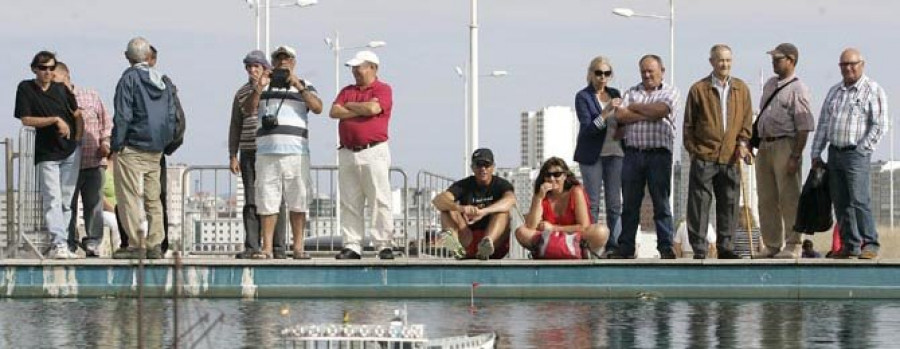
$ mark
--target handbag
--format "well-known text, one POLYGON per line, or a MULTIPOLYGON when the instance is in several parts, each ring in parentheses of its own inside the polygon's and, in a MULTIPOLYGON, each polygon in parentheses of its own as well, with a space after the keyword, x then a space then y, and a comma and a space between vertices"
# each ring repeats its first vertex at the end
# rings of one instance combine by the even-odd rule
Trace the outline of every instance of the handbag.
POLYGON ((534 259, 582 259, 582 232, 569 233, 558 231, 544 231, 540 234, 535 236, 536 242, 533 246, 538 246, 533 253, 534 259))

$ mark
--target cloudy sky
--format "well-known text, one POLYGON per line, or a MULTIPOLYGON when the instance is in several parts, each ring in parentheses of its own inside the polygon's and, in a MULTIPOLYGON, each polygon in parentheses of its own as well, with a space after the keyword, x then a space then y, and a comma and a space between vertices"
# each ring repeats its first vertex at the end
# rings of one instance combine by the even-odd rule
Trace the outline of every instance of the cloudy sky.
MULTIPOLYGON (((185 145, 175 156, 175 161, 198 165, 227 164, 227 127, 233 93, 246 79, 240 59, 255 46, 255 26, 251 10, 244 0, 68 0, 7 1, 0 16, 0 106, 8 111, 7 118, 0 118, 0 137, 16 138, 21 124, 12 117, 16 83, 34 77, 27 66, 35 52, 44 49, 55 51, 71 67, 75 84, 97 89, 110 107, 116 82, 127 64, 122 53, 129 38, 141 34, 161 50, 159 67, 178 84, 188 117, 189 128, 185 145)), ((378 53, 382 59, 381 78, 395 87, 391 139, 394 163, 412 175, 421 169, 455 177, 462 174, 464 88, 453 67, 465 65, 468 55, 469 0, 321 0, 313 7, 272 9, 272 46, 287 44, 299 48, 299 74, 315 83, 326 106, 334 99, 334 59, 323 39, 339 31, 344 46, 362 45, 373 39, 388 42, 378 53)), ((669 61, 668 21, 612 16, 614 7, 629 7, 640 13, 667 14, 667 0, 480 0, 481 71, 506 70, 511 74, 500 79, 481 79, 481 145, 494 148, 500 166, 519 165, 519 113, 553 105, 572 105, 574 93, 583 86, 586 64, 598 53, 611 57, 617 74, 613 85, 624 88, 639 82, 636 59, 647 53, 657 53, 669 61)), ((851 45, 862 50, 867 61, 867 73, 885 87, 891 101, 899 101, 900 70, 888 65, 896 59, 899 2, 880 0, 839 1, 835 0, 692 0, 676 2, 676 83, 681 91, 710 72, 707 48, 716 43, 727 43, 735 50, 734 75, 751 83, 757 101, 760 75, 771 76, 770 60, 765 52, 781 42, 793 42, 800 48, 799 76, 811 87, 816 114, 829 87, 841 80, 837 64, 840 50, 851 45)), ((312 164, 334 164, 336 123, 327 118, 327 107, 322 116, 311 116, 312 164)), ((887 137, 876 152, 876 158, 889 158, 887 137)), ((352 83, 352 76, 341 66, 341 85, 352 83)), ((342 52, 342 62, 354 52, 342 52)))

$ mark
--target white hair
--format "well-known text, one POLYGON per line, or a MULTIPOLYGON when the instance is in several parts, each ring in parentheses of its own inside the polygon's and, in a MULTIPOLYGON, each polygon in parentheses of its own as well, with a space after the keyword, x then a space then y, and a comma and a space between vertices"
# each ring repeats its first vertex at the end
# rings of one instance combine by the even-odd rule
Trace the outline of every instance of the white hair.
POLYGON ((135 37, 128 42, 127 47, 125 53, 127 58, 131 61, 135 63, 139 63, 146 62, 151 52, 151 49, 149 41, 142 37, 135 37))

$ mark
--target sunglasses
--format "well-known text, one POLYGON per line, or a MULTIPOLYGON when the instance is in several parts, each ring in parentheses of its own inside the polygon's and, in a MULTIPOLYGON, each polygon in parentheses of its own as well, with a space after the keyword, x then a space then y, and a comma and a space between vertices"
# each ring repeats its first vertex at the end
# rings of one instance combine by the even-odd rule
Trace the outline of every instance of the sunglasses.
POLYGON ((566 174, 566 173, 562 171, 557 171, 559 172, 548 172, 546 173, 546 177, 549 177, 558 178, 566 174))
POLYGON ((40 71, 55 71, 56 67, 56 65, 36 65, 35 68, 36 69, 40 71))
POLYGON ((772 56, 772 61, 774 62, 778 62, 782 60, 787 58, 787 56, 772 56))
POLYGON ((842 68, 851 66, 855 66, 863 61, 855 61, 853 62, 840 62, 839 65, 842 68))
POLYGON ((493 165, 491 162, 483 161, 478 161, 473 164, 473 167, 480 168, 488 168, 492 166, 493 165))
POLYGON ((613 73, 613 71, 611 70, 603 71, 605 70, 594 70, 593 74, 597 77, 605 76, 606 77, 611 77, 613 73))

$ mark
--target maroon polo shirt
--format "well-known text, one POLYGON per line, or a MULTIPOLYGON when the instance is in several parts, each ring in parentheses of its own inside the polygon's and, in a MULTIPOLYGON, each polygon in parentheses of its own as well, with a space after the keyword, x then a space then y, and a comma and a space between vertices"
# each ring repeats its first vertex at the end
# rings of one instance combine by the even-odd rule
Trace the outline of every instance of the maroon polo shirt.
POLYGON ((341 145, 345 147, 358 147, 377 142, 384 142, 388 140, 388 128, 392 107, 392 90, 389 85, 376 79, 373 83, 365 87, 350 85, 342 89, 336 98, 333 104, 340 105, 350 102, 370 102, 374 97, 378 99, 382 112, 376 115, 350 118, 339 120, 339 136, 341 145))

